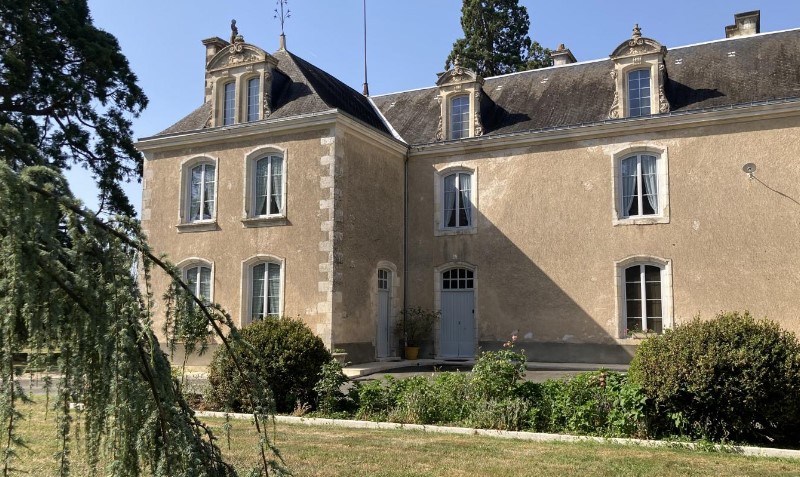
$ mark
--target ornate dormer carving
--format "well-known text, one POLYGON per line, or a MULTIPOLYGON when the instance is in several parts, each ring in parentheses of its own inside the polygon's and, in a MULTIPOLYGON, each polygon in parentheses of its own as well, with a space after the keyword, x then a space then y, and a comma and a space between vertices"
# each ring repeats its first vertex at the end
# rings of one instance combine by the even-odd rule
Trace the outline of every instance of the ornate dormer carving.
POLYGON ((617 118, 635 116, 640 114, 631 112, 630 97, 630 73, 637 71, 644 71, 649 79, 649 114, 665 113, 670 111, 670 106, 665 93, 665 85, 667 80, 665 58, 668 49, 655 40, 642 36, 641 29, 637 23, 633 29, 631 38, 622 42, 610 55, 614 63, 614 68, 611 72, 611 79, 615 85, 613 102, 609 112, 609 118, 617 118))
POLYGON ((459 139, 465 137, 473 137, 480 136, 484 133, 481 121, 481 105, 483 78, 470 69, 460 65, 459 58, 456 58, 453 65, 449 70, 439 74, 436 82, 439 92, 437 98, 440 108, 437 130, 434 140, 439 141, 450 139, 459 139), (462 136, 453 133, 452 116, 453 99, 458 99, 463 106, 463 100, 468 100, 469 109, 468 120, 468 131, 462 136))
POLYGON ((246 42, 236 26, 235 19, 231 23, 231 43, 215 37, 202 42, 206 45, 206 77, 205 100, 212 102, 212 114, 210 122, 211 127, 223 125, 224 94, 224 86, 233 83, 235 111, 233 123, 247 122, 248 102, 252 100, 248 95, 248 82, 254 79, 259 79, 259 93, 257 97, 258 119, 265 119, 272 113, 273 107, 271 95, 272 81, 278 60, 264 50, 246 42))

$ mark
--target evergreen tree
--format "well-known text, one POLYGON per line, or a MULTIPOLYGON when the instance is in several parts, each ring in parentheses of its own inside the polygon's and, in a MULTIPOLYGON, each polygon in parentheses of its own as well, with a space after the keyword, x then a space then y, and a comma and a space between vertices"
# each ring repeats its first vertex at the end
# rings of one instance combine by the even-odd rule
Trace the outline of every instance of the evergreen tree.
MULTIPOLYGON (((219 307, 201 302, 182 281, 178 269, 151 253, 120 184, 141 175, 142 158, 132 144, 129 117, 139 113, 147 102, 115 38, 93 26, 85 0, 17 0, 0 2, 0 297, 0 469, 0 476, 11 473, 18 446, 24 445, 17 432, 24 417, 19 411, 19 403, 29 398, 20 384, 19 373, 41 368, 47 359, 57 356, 57 380, 53 389, 60 451, 57 456, 61 475, 69 475, 71 451, 79 435, 69 403, 83 403, 81 442, 93 470, 103 463, 111 476, 235 475, 234 469, 224 462, 211 434, 189 408, 152 331, 150 272, 159 267, 173 279, 165 295, 168 343, 185 342, 190 351, 205 346, 210 326, 226 346, 239 335, 228 316, 219 307), (61 171, 75 165, 89 169, 97 182, 105 212, 101 217, 85 210, 69 189, 61 171), (25 351, 30 358, 21 366, 14 361, 25 351)), ((258 377, 248 373, 244 379, 257 403, 255 424, 261 435, 261 473, 281 468, 263 423, 270 411, 270 399, 258 377)), ((48 402, 51 394, 50 380, 45 380, 48 402)))
POLYGON ((550 50, 542 47, 538 42, 532 41, 528 35, 530 23, 526 7, 519 5, 518 0, 463 0, 461 22, 462 28, 465 36, 454 43, 453 48, 446 61, 445 68, 449 69, 457 57, 461 65, 473 70, 483 77, 487 77, 538 68, 551 65, 550 50))

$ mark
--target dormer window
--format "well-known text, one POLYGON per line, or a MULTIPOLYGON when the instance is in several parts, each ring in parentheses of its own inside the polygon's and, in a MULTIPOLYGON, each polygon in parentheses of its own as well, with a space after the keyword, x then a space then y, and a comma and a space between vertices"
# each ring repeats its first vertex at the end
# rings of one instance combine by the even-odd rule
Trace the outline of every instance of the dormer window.
POLYGON ((627 117, 645 117, 653 114, 666 113, 670 111, 670 106, 665 93, 665 89, 667 78, 666 65, 664 59, 667 52, 666 48, 653 39, 642 37, 640 28, 637 24, 633 30, 632 37, 619 45, 610 56, 613 61, 614 66, 610 76, 614 82, 614 96, 608 117, 613 119, 627 117))
POLYGON ((469 137, 470 97, 466 95, 455 96, 451 101, 450 114, 450 120, 451 128, 450 139, 459 139, 469 137))
POLYGON ((248 80, 247 83, 247 121, 250 122, 260 120, 259 114, 260 100, 259 102, 260 90, 260 78, 256 77, 248 80))
POLYGON ((235 98, 236 83, 232 81, 224 84, 223 89, 223 125, 230 125, 234 124, 236 107, 235 98))
POLYGON ((627 89, 628 97, 628 117, 637 117, 651 115, 651 81, 650 68, 633 70, 628 73, 627 89))
POLYGON ((206 47, 206 78, 205 99, 207 103, 211 103, 213 110, 208 127, 228 126, 240 123, 258 121, 269 117, 272 111, 271 93, 274 79, 280 73, 277 69, 278 60, 264 50, 246 43, 236 28, 232 28, 230 43, 217 37, 207 39, 202 42, 206 47))
POLYGON ((435 141, 450 140, 457 140, 472 137, 481 136, 483 132, 480 110, 481 106, 483 79, 474 72, 459 65, 457 58, 452 68, 445 72, 439 74, 437 82, 439 93, 437 100, 440 105, 440 112, 439 121, 435 141))

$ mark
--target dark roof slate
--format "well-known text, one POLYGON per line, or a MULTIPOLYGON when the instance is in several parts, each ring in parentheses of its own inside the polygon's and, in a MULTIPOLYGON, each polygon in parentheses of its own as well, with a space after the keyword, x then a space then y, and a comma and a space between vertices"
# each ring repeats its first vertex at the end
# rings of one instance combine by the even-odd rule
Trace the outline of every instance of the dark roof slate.
MULTIPOLYGON (((665 60, 667 79, 665 90, 672 111, 686 111, 776 99, 800 97, 800 30, 785 31, 669 49, 665 60)), ((482 102, 481 117, 485 135, 491 135, 570 126, 606 120, 613 100, 614 84, 611 74, 614 62, 609 59, 530 71, 485 79, 483 90, 489 101, 482 102)), ((440 112, 436 98, 438 91, 435 87, 372 97, 373 101, 396 131, 410 144, 426 144, 434 141, 440 112)))
MULTIPOLYGON (((284 118, 337 109, 386 134, 391 134, 380 116, 367 98, 329 74, 286 50, 282 50, 272 54, 278 61, 278 73, 274 75, 272 96, 274 103, 272 112, 268 119, 284 118)), ((158 136, 191 131, 205 128, 211 113, 211 102, 205 104, 157 135, 158 136)))

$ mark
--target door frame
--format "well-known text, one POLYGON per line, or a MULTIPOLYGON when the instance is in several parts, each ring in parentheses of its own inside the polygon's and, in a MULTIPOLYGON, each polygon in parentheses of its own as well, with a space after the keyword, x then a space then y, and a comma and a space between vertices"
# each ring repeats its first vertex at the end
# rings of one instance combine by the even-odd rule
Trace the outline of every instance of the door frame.
MULTIPOLYGON (((459 261, 454 261, 443 264, 434 268, 434 305, 435 310, 441 311, 442 276, 443 272, 456 268, 464 268, 473 271, 473 328, 473 358, 477 353, 479 338, 478 332, 479 326, 478 287, 479 282, 478 277, 478 267, 471 263, 459 261)), ((434 340, 435 358, 442 359, 440 342, 441 332, 441 319, 435 323, 434 332, 435 339, 434 340)))
POLYGON ((391 262, 382 260, 378 262, 371 276, 371 281, 370 286, 372 299, 372 314, 374 321, 372 337, 374 344, 374 356, 377 361, 396 359, 399 355, 398 342, 395 336, 394 329, 395 321, 399 312, 399 302, 401 281, 397 271, 397 267, 391 262), (387 356, 383 357, 378 357, 378 343, 380 303, 378 284, 378 274, 380 269, 384 269, 390 271, 390 287, 389 291, 390 297, 389 321, 388 326, 389 336, 387 346, 387 356))

